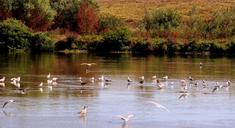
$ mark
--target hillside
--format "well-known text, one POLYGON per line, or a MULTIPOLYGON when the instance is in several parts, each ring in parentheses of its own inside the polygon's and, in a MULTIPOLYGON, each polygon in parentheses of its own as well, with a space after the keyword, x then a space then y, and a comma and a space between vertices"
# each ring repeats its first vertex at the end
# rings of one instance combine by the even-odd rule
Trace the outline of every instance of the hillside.
POLYGON ((149 11, 154 10, 160 8, 173 8, 179 11, 183 18, 187 18, 187 16, 188 12, 193 8, 191 7, 196 7, 198 14, 206 18, 211 15, 211 14, 214 10, 223 9, 228 7, 235 6, 235 0, 97 0, 101 7, 100 8, 101 13, 108 13, 119 17, 129 22, 134 22, 139 20, 143 17, 145 10, 145 9, 149 11))

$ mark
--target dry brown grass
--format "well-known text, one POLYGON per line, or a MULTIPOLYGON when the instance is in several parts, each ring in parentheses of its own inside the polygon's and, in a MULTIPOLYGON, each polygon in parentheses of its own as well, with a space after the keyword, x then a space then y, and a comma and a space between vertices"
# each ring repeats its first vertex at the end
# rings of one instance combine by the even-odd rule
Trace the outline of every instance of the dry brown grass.
POLYGON ((134 22, 139 20, 143 17, 145 10, 151 11, 154 10, 161 8, 172 8, 177 10, 181 14, 184 19, 185 16, 186 18, 188 13, 192 8, 194 5, 197 9, 199 15, 203 17, 210 17, 210 16, 214 10, 222 9, 227 8, 233 6, 235 6, 235 0, 97 0, 99 4, 101 7, 100 9, 101 13, 106 13, 114 15, 119 17, 125 20, 125 21, 134 22))

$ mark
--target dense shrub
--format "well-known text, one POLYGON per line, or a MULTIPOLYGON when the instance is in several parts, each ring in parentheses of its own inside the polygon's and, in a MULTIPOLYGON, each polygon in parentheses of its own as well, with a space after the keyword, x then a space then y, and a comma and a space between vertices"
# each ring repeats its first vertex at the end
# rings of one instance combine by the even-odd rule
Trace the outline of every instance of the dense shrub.
POLYGON ((91 51, 96 51, 99 44, 103 42, 103 37, 99 35, 84 35, 86 36, 82 36, 77 39, 78 48, 81 49, 85 49, 91 51))
POLYGON ((31 40, 32 35, 27 26, 26 26, 21 22, 17 20, 13 19, 9 19, 2 22, 0 22, 0 43, 1 41, 0 47, 1 51, 8 51, 10 49, 27 49, 30 43, 30 38, 31 40))
POLYGON ((46 51, 53 51, 54 47, 54 44, 50 37, 46 34, 48 33, 38 33, 34 34, 34 35, 31 40, 30 47, 31 52, 35 52, 46 51))
POLYGON ((151 44, 148 40, 140 39, 132 39, 131 42, 131 51, 135 53, 139 53, 144 54, 148 53, 152 51, 151 44))
POLYGON ((78 48, 77 47, 76 41, 76 37, 72 36, 71 36, 67 37, 67 38, 68 39, 59 41, 55 44, 55 49, 58 50, 74 49, 78 48))
POLYGON ((234 55, 235 53, 235 37, 228 43, 227 44, 227 52, 234 55))
POLYGON ((101 50, 102 50, 102 52, 116 51, 120 51, 128 49, 127 46, 128 48, 128 42, 130 34, 129 35, 129 30, 126 28, 118 28, 118 29, 106 32, 104 35, 104 40, 102 44, 101 42, 98 46, 98 49, 101 50))
POLYGON ((163 39, 153 39, 152 43, 153 51, 156 53, 166 53, 168 50, 168 44, 167 40, 163 39))
POLYGON ((123 26, 123 22, 118 18, 114 16, 110 15, 104 15, 100 17, 99 24, 99 32, 105 32, 110 30, 114 30, 118 28, 123 26))
POLYGON ((219 53, 217 54, 221 53, 224 53, 226 51, 226 47, 225 44, 214 41, 213 41, 209 43, 210 45, 210 52, 213 53, 219 53))
POLYGON ((181 18, 179 14, 176 10, 168 9, 159 9, 150 14, 148 13, 147 12, 142 20, 142 25, 146 30, 147 31, 152 31, 156 32, 163 31, 167 31, 178 26, 180 24, 181 20, 181 18))

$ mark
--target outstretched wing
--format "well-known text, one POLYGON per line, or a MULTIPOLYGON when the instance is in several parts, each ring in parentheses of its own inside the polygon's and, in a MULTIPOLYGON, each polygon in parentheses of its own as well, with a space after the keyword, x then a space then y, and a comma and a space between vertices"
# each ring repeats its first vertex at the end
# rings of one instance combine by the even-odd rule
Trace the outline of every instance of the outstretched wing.
POLYGON ((162 109, 168 112, 170 111, 164 106, 156 102, 152 101, 148 101, 148 103, 150 103, 154 105, 158 108, 162 109))

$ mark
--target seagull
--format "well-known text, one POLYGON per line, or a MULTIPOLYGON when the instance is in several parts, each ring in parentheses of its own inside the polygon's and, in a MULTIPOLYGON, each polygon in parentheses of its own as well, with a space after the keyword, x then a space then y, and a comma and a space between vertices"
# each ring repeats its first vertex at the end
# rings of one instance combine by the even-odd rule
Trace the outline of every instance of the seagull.
POLYGON ((80 116, 84 116, 82 117, 86 116, 87 112, 88 106, 84 106, 82 110, 79 112, 80 116))
POLYGON ((50 72, 47 76, 48 79, 51 77, 50 72))
POLYGON ((47 80, 48 85, 49 84, 52 84, 53 82, 53 80, 47 80))
POLYGON ((109 78, 105 78, 105 82, 111 82, 113 81, 109 78))
POLYGON ((127 81, 128 83, 133 82, 130 78, 129 76, 127 79, 127 81))
POLYGON ((53 76, 52 81, 56 82, 58 78, 54 77, 53 76))
POLYGON ((11 81, 14 82, 20 82, 20 79, 22 78, 18 77, 16 78, 11 78, 11 81))
POLYGON ((5 81, 5 77, 4 77, 0 79, 0 82, 4 82, 5 81))
POLYGON ((105 79, 103 75, 99 78, 97 79, 101 81, 102 81, 106 80, 105 79))
POLYGON ((165 84, 160 82, 160 80, 156 80, 157 83, 156 83, 159 88, 162 89, 164 86, 165 88, 165 84))
POLYGON ((168 76, 164 76, 163 79, 166 80, 168 79, 168 76))
POLYGON ((142 84, 144 83, 144 76, 142 76, 138 78, 140 78, 140 79, 139 83, 142 84))
POLYGON ((223 84, 223 87, 230 87, 231 85, 231 81, 229 79, 224 86, 223 84))
POLYGON ((10 100, 9 100, 5 102, 4 103, 2 107, 3 108, 5 108, 6 105, 10 103, 15 102, 16 101, 12 99, 10 100))
POLYGON ((156 79, 158 77, 155 75, 151 77, 153 78, 151 79, 156 79))
POLYGON ((81 63, 81 65, 85 65, 91 67, 89 66, 96 65, 96 63, 81 63))
POLYGON ((128 114, 130 115, 125 116, 127 117, 120 115, 115 116, 117 117, 124 121, 124 123, 126 123, 133 117, 135 116, 132 114, 128 114))
POLYGON ((43 82, 42 81, 39 85, 41 88, 43 86, 43 82))
POLYGON ((202 84, 203 88, 206 88, 207 86, 206 81, 204 80, 202 80, 202 84))
POLYGON ((91 77, 90 80, 93 84, 95 82, 95 78, 93 77, 91 77))
POLYGON ((158 108, 159 108, 168 112, 170 112, 166 107, 156 102, 152 101, 150 101, 146 102, 154 105, 158 108))

